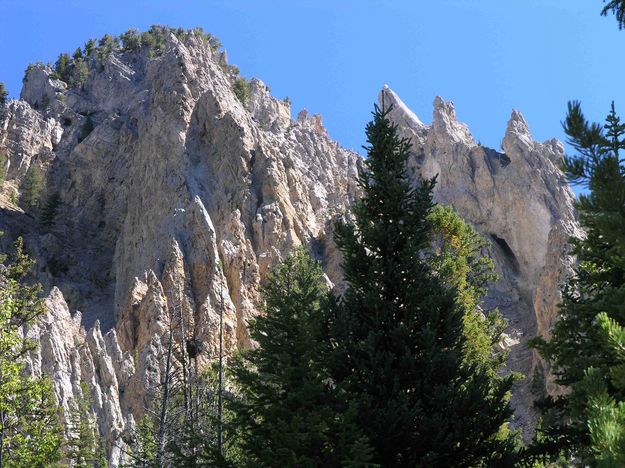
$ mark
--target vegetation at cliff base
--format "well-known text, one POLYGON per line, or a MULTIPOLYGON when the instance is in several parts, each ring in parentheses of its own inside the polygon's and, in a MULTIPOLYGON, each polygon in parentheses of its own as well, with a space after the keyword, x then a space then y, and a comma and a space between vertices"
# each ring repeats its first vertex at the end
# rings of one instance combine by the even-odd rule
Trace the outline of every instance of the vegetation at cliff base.
POLYGON ((0 319, 0 466, 14 467, 33 466, 47 466, 59 460, 61 455, 62 428, 60 423, 58 410, 50 382, 46 377, 31 377, 25 368, 24 359, 28 352, 37 346, 22 334, 22 329, 34 323, 44 312, 44 303, 39 297, 40 285, 26 285, 25 280, 34 263, 24 252, 23 241, 20 237, 14 244, 12 252, 8 255, 0 255, 0 319))
POLYGON ((363 430, 374 450, 373 461, 384 466, 476 466, 509 463, 514 454, 514 438, 501 432, 512 413, 507 400, 512 381, 510 377, 500 378, 493 375, 490 366, 468 360, 464 318, 466 310, 454 284, 447 283, 436 273, 426 255, 433 239, 432 212, 432 191, 436 179, 424 180, 415 188, 408 179, 405 166, 411 142, 399 138, 397 126, 388 120, 389 109, 375 108, 373 121, 367 125, 367 170, 360 175, 359 182, 364 197, 354 207, 355 223, 337 223, 334 237, 343 257, 343 271, 347 285, 346 293, 337 301, 330 330, 334 344, 331 371, 332 378, 356 408, 353 422, 363 430))
POLYGON ((553 421, 544 431, 540 447, 547 453, 553 456, 563 453, 579 458, 585 463, 607 466, 619 466, 616 460, 623 460, 623 428, 618 421, 622 419, 625 406, 624 380, 625 360, 621 347, 622 327, 625 322, 625 201, 625 167, 620 153, 625 149, 625 126, 618 117, 613 103, 604 125, 588 122, 584 116, 579 102, 570 102, 564 126, 570 143, 579 154, 565 158, 564 169, 571 180, 585 185, 589 191, 580 195, 576 205, 587 237, 572 240, 573 254, 577 257, 578 266, 563 290, 560 320, 554 325, 550 341, 536 340, 536 346, 551 363, 558 383, 570 389, 567 393, 543 402, 543 412, 553 421))

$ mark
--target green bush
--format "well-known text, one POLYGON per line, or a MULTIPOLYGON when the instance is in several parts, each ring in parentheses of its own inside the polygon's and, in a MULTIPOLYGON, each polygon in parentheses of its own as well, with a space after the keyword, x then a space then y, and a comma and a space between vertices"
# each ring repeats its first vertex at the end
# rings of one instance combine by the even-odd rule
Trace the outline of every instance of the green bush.
POLYGON ((74 61, 80 60, 84 59, 83 53, 80 47, 78 47, 74 52, 73 56, 72 57, 74 61))
POLYGON ((212 50, 216 51, 222 49, 222 44, 220 40, 215 36, 210 33, 204 31, 202 27, 198 27, 191 30, 199 36, 206 42, 208 43, 212 50))
POLYGON ((233 90, 238 99, 245 105, 248 103, 250 92, 250 88, 249 83, 246 78, 241 77, 237 77, 234 81, 233 86, 233 90))
POLYGON ((141 47, 142 43, 142 39, 141 35, 138 30, 134 29, 130 29, 121 35, 122 49, 124 51, 133 51, 137 50, 141 47))
POLYGON ((100 40, 97 47, 96 52, 99 60, 102 61, 106 60, 111 54, 119 50, 119 38, 106 34, 100 40))
POLYGON ((141 45, 149 47, 149 57, 152 58, 160 56, 164 51, 166 35, 172 30, 166 26, 152 25, 148 31, 141 34, 141 45))
POLYGON ((78 59, 73 62, 70 78, 68 84, 71 87, 75 87, 82 86, 86 81, 89 75, 90 71, 86 63, 83 59, 78 59))

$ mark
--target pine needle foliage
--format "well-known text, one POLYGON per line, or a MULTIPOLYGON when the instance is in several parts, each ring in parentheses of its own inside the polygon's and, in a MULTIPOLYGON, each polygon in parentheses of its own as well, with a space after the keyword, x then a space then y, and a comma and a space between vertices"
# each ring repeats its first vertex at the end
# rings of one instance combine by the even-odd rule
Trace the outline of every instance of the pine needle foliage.
POLYGON ((508 323, 497 309, 487 310, 482 299, 486 296, 488 285, 497 280, 492 259, 485 255, 485 249, 490 245, 473 227, 466 222, 450 207, 435 205, 429 217, 433 231, 433 246, 427 257, 436 276, 449 286, 456 289, 456 303, 463 311, 463 324, 465 343, 463 353, 467 365, 472 363, 491 368, 493 376, 497 376, 505 362, 506 354, 496 350, 508 323))
POLYGON ((618 117, 613 103, 604 125, 588 122, 584 116, 579 102, 570 102, 564 126, 569 141, 579 154, 565 158, 564 168, 570 179, 586 187, 590 191, 580 195, 576 204, 586 236, 582 239, 572 239, 572 252, 578 259, 578 266, 564 288, 560 320, 555 324, 550 341, 537 340, 535 344, 540 351, 551 363, 558 383, 570 388, 570 392, 558 398, 551 398, 543 403, 543 414, 553 421, 546 428, 540 448, 552 457, 562 453, 577 457, 584 463, 593 465, 600 462, 595 448, 599 439, 611 446, 605 453, 620 451, 620 434, 607 435, 610 430, 603 419, 611 412, 618 419, 618 402, 625 401, 625 393, 618 376, 623 362, 618 352, 618 341, 609 345, 605 335, 617 337, 625 321, 625 170, 621 153, 625 148, 625 126, 618 117))
POLYGON ((625 0, 609 0, 602 10, 601 15, 605 16, 609 13, 613 13, 617 20, 620 30, 625 26, 625 0))
POLYGON ((235 416, 232 425, 238 435, 242 456, 241 466, 286 466, 309 467, 369 466, 370 449, 356 426, 348 427, 342 423, 343 408, 339 407, 330 379, 325 378, 324 359, 328 352, 327 344, 324 340, 324 312, 327 308, 328 297, 320 266, 301 250, 286 259, 270 276, 263 289, 265 313, 253 320, 250 327, 252 337, 260 347, 243 353, 230 368, 241 397, 228 401, 235 416))

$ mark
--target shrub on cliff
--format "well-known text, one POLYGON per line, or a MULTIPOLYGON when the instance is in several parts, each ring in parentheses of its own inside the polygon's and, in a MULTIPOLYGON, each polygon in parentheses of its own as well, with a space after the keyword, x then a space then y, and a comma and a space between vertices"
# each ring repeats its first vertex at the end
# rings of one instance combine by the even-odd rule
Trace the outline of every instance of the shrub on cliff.
POLYGON ((8 96, 8 93, 3 82, 0 82, 0 106, 2 106, 6 104, 8 96))
POLYGON ((2 187, 5 181, 7 173, 8 158, 7 158, 6 154, 2 153, 0 153, 0 187, 2 187))
POLYGON ((250 87, 249 83, 246 78, 240 77, 235 77, 233 84, 233 90, 240 102, 246 105, 249 99, 250 91, 250 87))

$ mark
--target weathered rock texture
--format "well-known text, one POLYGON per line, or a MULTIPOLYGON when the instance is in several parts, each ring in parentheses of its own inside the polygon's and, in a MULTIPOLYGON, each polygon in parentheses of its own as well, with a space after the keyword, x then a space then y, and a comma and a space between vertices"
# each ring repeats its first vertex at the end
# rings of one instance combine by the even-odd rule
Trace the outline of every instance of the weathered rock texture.
POLYGON ((111 462, 118 463, 120 452, 115 448, 125 427, 143 413, 148 391, 159 384, 163 351, 171 318, 178 330, 183 317, 186 337, 202 343, 199 365, 216 357, 219 308, 224 307, 226 351, 250 344, 245 321, 257 311, 259 285, 268 270, 296 246, 309 244, 315 255, 327 265, 329 278, 339 279, 335 250, 326 247, 332 217, 348 210, 356 195, 356 177, 362 159, 330 140, 318 117, 301 113, 297 120, 291 120, 289 103, 271 97, 266 86, 256 79, 249 83, 250 97, 244 105, 234 94, 229 73, 200 35, 190 32, 183 41, 169 34, 162 56, 150 59, 144 51, 112 55, 102 62, 92 58, 90 76, 81 88, 67 89, 64 83, 50 78, 51 69, 36 66, 27 73, 20 101, 11 101, 0 116, 0 150, 9 156, 8 182, 3 189, 0 228, 7 232, 2 247, 20 233, 25 235, 28 247, 38 259, 38 277, 48 292, 49 316, 30 332, 42 345, 32 360, 33 371, 52 375, 60 402, 67 409, 85 380, 91 388, 101 427, 111 446, 111 462), (61 202, 54 226, 42 226, 35 210, 25 212, 10 201, 23 188, 26 171, 35 164, 45 168, 46 178, 43 200, 58 192, 61 202))
POLYGON ((546 385, 546 390, 553 394, 557 389, 549 377, 549 370, 536 354, 525 345, 528 339, 538 334, 546 337, 558 313, 559 285, 572 268, 572 258, 566 253, 569 237, 582 235, 573 206, 574 196, 559 165, 564 155, 564 147, 556 139, 541 143, 535 142, 522 115, 516 110, 512 112, 502 144, 501 152, 479 145, 472 137, 467 126, 457 120, 453 104, 436 97, 431 125, 425 125, 412 113, 392 90, 385 86, 380 95, 380 104, 393 107, 390 118, 400 126, 400 134, 412 140, 412 152, 408 164, 411 175, 417 180, 438 176, 434 196, 436 202, 451 206, 493 244, 488 253, 494 260, 500 280, 490 288, 487 305, 499 308, 510 323, 506 345, 509 349, 508 369, 522 373, 527 377, 516 385, 512 400, 516 416, 515 424, 524 428, 526 435, 532 434, 535 419, 532 413, 532 382, 537 386, 546 385))
MULTIPOLYGON (((340 282, 339 257, 331 240, 331 219, 348 211, 358 195, 356 179, 363 160, 330 140, 318 117, 302 112, 292 121, 289 103, 273 98, 264 84, 256 79, 249 82, 249 99, 243 104, 233 92, 231 72, 200 34, 190 32, 182 39, 169 33, 161 56, 151 57, 143 50, 89 59, 90 76, 82 86, 69 89, 64 82, 51 78, 51 70, 43 65, 28 70, 20 100, 11 102, 0 111, 0 150, 9 156, 8 180, 0 190, 0 245, 3 251, 17 235, 25 235, 27 246, 38 260, 37 278, 47 290, 48 316, 27 332, 42 344, 30 360, 31 371, 52 376, 60 404, 67 410, 85 382, 89 385, 113 466, 122 458, 121 436, 142 414, 161 378, 164 351, 170 326, 176 328, 175 339, 194 339, 201 343, 200 365, 216 357, 219 311, 224 308, 226 352, 251 344, 245 323, 257 310, 259 285, 269 269, 295 247, 304 244, 322 261, 330 281, 340 282), (57 193, 61 201, 53 226, 44 226, 37 210, 20 208, 16 203, 29 168, 38 165, 45 171, 44 202, 57 193)), ((489 299, 511 319, 511 367, 531 376, 540 363, 523 344, 534 333, 546 333, 556 314, 557 285, 568 265, 562 259, 567 237, 578 232, 571 207, 572 195, 556 165, 563 149, 558 142, 533 143, 523 117, 514 112, 504 142, 504 154, 477 145, 464 126, 456 121, 452 105, 436 99, 433 126, 423 125, 388 88, 383 91, 386 104, 396 103, 392 117, 414 141, 410 167, 415 179, 439 173, 436 200, 451 204, 493 242, 493 250, 502 279, 494 286, 489 299)), ((528 419, 529 385, 522 383, 514 399, 522 424, 528 419)))

